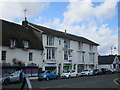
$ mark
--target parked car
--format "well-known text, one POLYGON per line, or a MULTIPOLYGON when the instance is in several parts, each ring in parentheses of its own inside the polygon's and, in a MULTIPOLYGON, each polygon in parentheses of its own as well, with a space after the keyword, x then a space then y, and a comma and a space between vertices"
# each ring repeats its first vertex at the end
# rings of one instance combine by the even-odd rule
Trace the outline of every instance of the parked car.
POLYGON ((109 72, 114 73, 118 72, 117 71, 115 68, 111 68, 110 67, 109 72))
POLYGON ((102 75, 103 74, 102 70, 98 69, 93 69, 93 75, 102 75))
POLYGON ((43 79, 47 80, 52 79, 56 79, 60 76, 54 72, 56 71, 48 70, 44 70, 46 71, 42 71, 38 76, 38 79, 39 81, 43 79))
POLYGON ((80 76, 87 76, 85 75, 89 76, 87 75, 93 75, 93 70, 89 69, 85 69, 87 70, 83 70, 80 74, 80 76))
POLYGON ((101 68, 101 69, 103 73, 104 74, 108 74, 109 72, 110 71, 106 68, 101 68))
POLYGON ((74 77, 78 77, 78 73, 76 72, 74 71, 76 70, 66 70, 68 71, 63 71, 65 72, 61 74, 61 78, 67 78, 74 77))
POLYGON ((11 82, 15 82, 22 81, 25 76, 25 74, 21 71, 15 71, 15 72, 11 74, 7 74, 3 75, 0 79, 0 82, 3 84, 9 84, 11 82))
POLYGON ((119 73, 120 73, 120 68, 116 68, 116 72, 119 73))

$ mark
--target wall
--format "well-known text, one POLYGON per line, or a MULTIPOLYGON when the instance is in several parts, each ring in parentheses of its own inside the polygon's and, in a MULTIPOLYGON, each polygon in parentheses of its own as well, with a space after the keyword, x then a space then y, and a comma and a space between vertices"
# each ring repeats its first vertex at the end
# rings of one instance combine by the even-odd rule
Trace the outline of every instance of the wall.
POLYGON ((25 62, 25 64, 31 63, 35 63, 41 67, 42 66, 42 62, 43 58, 42 55, 42 51, 40 50, 35 50, 31 49, 25 50, 17 48, 11 49, 8 47, 1 47, 3 48, 1 49, 6 51, 6 62, 8 63, 12 63, 13 58, 15 58, 23 62, 25 62), (31 61, 29 61, 29 52, 32 52, 33 54, 33 60, 31 61))
MULTIPOLYGON (((49 46, 52 47, 56 48, 56 60, 57 66, 59 63, 63 64, 64 62, 64 49, 63 51, 64 45, 64 39, 62 38, 54 37, 54 42, 55 40, 54 45, 55 46, 49 46), (61 40, 61 45, 59 45, 59 40, 61 40)), ((76 41, 70 40, 70 49, 74 51, 72 53, 73 59, 72 63, 75 64, 81 63, 79 61, 78 54, 79 56, 78 51, 78 42, 76 41)), ((87 44, 83 43, 83 51, 85 51, 85 64, 90 64, 90 60, 89 53, 90 52, 89 49, 89 44, 87 44)), ((47 36, 48 35, 43 34, 43 45, 45 50, 44 51, 44 60, 46 60, 46 51, 45 47, 50 47, 46 45, 47 43, 47 38, 46 40, 47 36)), ((93 46, 93 51, 95 54, 95 60, 94 64, 97 65, 98 65, 98 53, 97 46, 93 46)))
POLYGON ((99 65, 98 67, 99 69, 104 68, 112 68, 112 65, 99 65))

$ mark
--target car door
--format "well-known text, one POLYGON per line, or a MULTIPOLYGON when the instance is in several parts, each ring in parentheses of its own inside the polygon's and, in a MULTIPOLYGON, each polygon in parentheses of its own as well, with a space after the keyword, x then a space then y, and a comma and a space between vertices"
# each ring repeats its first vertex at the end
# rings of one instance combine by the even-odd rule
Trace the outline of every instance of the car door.
POLYGON ((74 77, 76 76, 76 74, 74 70, 71 71, 71 76, 74 77))
POLYGON ((10 75, 10 81, 14 82, 19 80, 19 71, 17 71, 13 73, 10 75))

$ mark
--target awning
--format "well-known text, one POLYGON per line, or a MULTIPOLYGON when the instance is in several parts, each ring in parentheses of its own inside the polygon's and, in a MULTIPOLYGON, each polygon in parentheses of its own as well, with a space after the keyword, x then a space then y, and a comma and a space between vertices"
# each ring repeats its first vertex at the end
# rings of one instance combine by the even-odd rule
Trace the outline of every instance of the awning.
POLYGON ((72 66, 72 64, 63 64, 63 66, 72 66))
POLYGON ((55 64, 45 64, 45 67, 57 67, 57 65, 55 64))

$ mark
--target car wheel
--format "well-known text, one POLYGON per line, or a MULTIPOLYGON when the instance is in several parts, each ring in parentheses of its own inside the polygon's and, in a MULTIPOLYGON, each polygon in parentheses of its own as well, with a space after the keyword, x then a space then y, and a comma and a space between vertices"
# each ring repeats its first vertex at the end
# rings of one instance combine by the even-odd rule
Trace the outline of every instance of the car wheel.
POLYGON ((56 79, 58 79, 58 76, 56 76, 56 79))
POLYGON ((78 74, 76 74, 76 79, 78 76, 78 74))
POLYGON ((49 79, 48 75, 46 78, 47 82, 49 79))
POLYGON ((9 80, 7 79, 5 79, 3 83, 4 84, 6 85, 9 84, 9 80))
POLYGON ((41 81, 41 79, 38 79, 38 81, 41 81))

